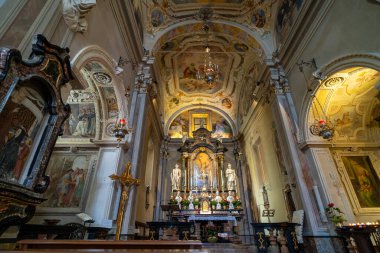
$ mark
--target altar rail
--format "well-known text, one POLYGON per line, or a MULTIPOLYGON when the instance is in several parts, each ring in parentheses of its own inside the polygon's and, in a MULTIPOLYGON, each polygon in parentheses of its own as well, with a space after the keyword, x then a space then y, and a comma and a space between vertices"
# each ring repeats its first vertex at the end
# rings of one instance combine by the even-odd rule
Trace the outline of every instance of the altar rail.
POLYGON ((284 223, 251 223, 254 229, 254 238, 258 253, 275 252, 286 252, 295 253, 302 252, 299 243, 298 245, 295 229, 296 223, 282 222, 284 223))
POLYGON ((346 248, 347 252, 352 253, 373 253, 380 252, 380 225, 366 225, 362 225, 352 226, 344 226, 336 228, 337 233, 345 239, 346 248))

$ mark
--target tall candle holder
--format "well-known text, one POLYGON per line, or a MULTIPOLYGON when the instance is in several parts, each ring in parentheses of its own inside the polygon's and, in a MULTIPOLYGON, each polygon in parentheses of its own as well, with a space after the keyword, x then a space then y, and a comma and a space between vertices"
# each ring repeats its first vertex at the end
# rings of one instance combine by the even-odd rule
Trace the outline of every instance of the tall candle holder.
POLYGON ((263 193, 264 207, 265 209, 263 211, 262 216, 268 218, 268 222, 271 223, 270 218, 271 217, 273 217, 275 213, 275 209, 269 209, 270 207, 270 205, 267 191, 265 186, 263 186, 263 190, 262 195, 263 193))

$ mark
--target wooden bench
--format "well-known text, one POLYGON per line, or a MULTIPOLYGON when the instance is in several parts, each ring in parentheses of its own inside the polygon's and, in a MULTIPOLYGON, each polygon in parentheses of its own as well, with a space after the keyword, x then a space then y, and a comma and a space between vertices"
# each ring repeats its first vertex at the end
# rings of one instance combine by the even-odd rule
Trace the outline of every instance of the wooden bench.
POLYGON ((30 240, 24 240, 18 241, 21 250, 52 249, 119 249, 201 249, 203 244, 199 241, 181 241, 177 240, 173 241, 141 240, 127 240, 123 241, 107 240, 30 240))

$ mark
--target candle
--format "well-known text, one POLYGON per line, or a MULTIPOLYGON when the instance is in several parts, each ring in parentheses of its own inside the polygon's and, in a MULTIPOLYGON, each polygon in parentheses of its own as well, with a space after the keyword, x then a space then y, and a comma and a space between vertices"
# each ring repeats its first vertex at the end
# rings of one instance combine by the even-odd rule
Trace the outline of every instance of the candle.
POLYGON ((125 126, 126 124, 126 120, 123 118, 122 117, 119 121, 120 125, 125 126))

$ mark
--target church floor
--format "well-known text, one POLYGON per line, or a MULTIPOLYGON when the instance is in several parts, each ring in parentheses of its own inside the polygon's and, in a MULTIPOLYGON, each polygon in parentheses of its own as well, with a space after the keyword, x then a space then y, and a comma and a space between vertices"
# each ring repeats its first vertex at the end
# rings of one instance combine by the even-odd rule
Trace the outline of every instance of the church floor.
MULTIPOLYGON (((148 252, 161 253, 169 252, 182 253, 251 253, 255 252, 252 245, 243 245, 227 243, 215 243, 217 244, 203 243, 201 249, 95 249, 77 250, 73 249, 69 250, 68 249, 62 250, 58 249, 54 249, 54 253, 69 252, 83 253, 92 252, 111 252, 118 253, 116 252, 125 253, 136 253, 143 252, 150 253, 148 252)), ((52 252, 52 249, 47 249, 45 250, 41 249, 36 250, 32 250, 22 251, 17 250, 9 251, 2 251, 5 252, 10 252, 14 253, 19 252, 19 253, 24 252, 32 253, 43 252, 52 252)))

